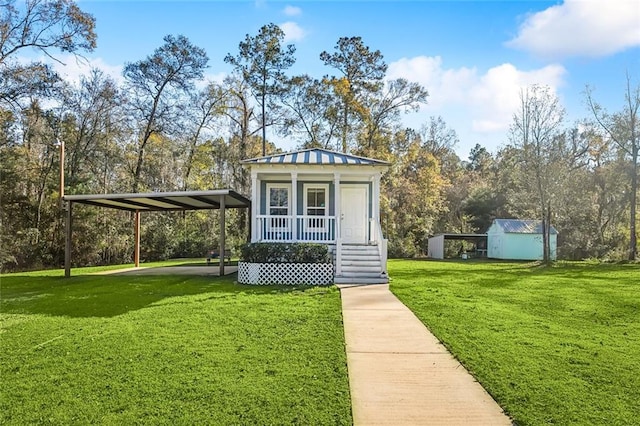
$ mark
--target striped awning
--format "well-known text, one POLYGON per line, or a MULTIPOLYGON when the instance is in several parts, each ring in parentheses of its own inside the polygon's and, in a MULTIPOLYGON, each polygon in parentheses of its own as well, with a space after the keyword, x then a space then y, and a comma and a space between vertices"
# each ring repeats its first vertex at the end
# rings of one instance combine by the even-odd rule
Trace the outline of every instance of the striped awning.
POLYGON ((72 202, 130 211, 170 211, 216 209, 220 208, 223 198, 225 208, 248 208, 251 204, 250 200, 234 191, 229 189, 219 189, 221 190, 166 192, 140 193, 110 194, 70 195, 64 195, 63 200, 72 202))
POLYGON ((381 160, 358 156, 317 148, 312 148, 293 152, 283 153, 243 160, 242 164, 285 164, 308 165, 381 165, 386 166, 390 163, 381 160))

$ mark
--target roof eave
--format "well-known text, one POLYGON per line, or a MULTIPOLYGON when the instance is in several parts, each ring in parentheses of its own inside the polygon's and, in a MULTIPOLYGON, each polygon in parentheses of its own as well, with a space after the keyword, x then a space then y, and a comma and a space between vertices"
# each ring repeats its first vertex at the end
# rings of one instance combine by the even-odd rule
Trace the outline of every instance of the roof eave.
POLYGON ((328 154, 351 157, 356 158, 374 163, 374 164, 332 163, 325 164, 319 163, 308 163, 304 165, 338 165, 361 166, 381 165, 389 167, 391 163, 386 161, 363 156, 359 156, 321 148, 310 148, 306 149, 269 155, 247 159, 240 160, 241 165, 275 164, 302 165, 299 163, 290 163, 292 162, 283 163, 261 162, 263 160, 280 156, 284 156, 313 151, 321 151, 328 154))

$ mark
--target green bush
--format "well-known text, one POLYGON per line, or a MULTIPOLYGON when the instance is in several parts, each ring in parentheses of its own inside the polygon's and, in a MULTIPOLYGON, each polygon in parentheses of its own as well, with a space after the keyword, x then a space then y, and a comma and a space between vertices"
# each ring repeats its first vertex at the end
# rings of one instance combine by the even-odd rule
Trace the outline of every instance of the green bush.
POLYGON ((326 245, 310 243, 250 243, 242 246, 241 251, 240 261, 252 263, 332 263, 332 259, 326 245))

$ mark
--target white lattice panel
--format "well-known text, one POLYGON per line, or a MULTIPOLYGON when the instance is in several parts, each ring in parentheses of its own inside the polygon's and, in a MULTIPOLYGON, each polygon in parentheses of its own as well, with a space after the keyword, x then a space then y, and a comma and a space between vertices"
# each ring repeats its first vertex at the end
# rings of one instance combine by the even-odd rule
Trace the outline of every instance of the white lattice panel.
POLYGON ((328 285, 333 284, 334 273, 332 264, 313 264, 309 263, 297 264, 255 263, 239 262, 238 267, 238 282, 243 284, 266 285, 328 285))

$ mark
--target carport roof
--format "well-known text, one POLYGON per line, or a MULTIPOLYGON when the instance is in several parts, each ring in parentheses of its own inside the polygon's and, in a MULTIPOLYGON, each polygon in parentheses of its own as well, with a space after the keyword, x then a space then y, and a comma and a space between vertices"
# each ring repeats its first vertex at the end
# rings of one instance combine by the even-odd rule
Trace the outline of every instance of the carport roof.
POLYGON ((487 238, 487 233, 483 234, 461 233, 441 233, 443 234, 438 234, 431 237, 434 238, 442 236, 446 240, 461 240, 478 239, 487 238))
POLYGON ((219 189, 217 190, 139 193, 109 194, 69 195, 62 197, 65 201, 130 211, 171 211, 216 209, 220 208, 220 202, 223 197, 225 208, 248 208, 251 203, 249 199, 230 189, 219 189))

